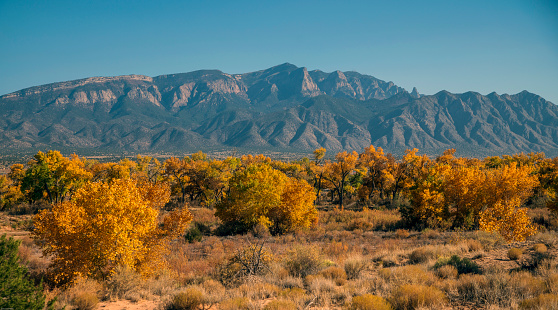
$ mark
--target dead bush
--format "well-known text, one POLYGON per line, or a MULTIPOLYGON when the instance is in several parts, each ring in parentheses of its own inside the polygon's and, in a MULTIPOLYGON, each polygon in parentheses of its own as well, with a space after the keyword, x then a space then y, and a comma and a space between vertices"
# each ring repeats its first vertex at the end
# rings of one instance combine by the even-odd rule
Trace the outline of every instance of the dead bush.
POLYGON ((347 279, 351 280, 359 278, 362 272, 363 271, 367 268, 368 264, 366 260, 363 256, 359 255, 355 255, 346 259, 344 263, 344 269, 347 276, 347 279))
POLYGON ((212 279, 207 279, 209 280, 204 281, 201 285, 205 292, 205 297, 206 303, 210 304, 214 304, 218 303, 222 300, 225 295, 226 290, 224 286, 219 282, 212 279))
POLYGON ((269 271, 269 266, 272 261, 272 257, 270 252, 264 248, 263 243, 259 245, 250 245, 238 251, 222 265, 217 268, 217 278, 225 285, 231 286, 238 285, 245 281, 247 278, 261 275, 268 271, 269 271))

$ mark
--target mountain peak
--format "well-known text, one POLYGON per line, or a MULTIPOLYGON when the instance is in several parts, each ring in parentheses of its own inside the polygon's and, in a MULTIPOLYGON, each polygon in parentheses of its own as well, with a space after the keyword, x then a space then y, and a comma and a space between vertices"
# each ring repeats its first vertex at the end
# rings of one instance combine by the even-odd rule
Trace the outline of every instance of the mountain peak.
POLYGON ((421 96, 418 91, 416 87, 413 87, 413 89, 411 93, 410 94, 413 98, 417 98, 417 99, 421 97, 421 96))

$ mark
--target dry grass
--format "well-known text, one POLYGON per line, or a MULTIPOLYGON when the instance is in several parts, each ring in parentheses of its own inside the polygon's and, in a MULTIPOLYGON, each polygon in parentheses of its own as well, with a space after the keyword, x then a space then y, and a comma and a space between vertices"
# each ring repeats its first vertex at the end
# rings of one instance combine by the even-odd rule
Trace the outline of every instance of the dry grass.
MULTIPOLYGON (((65 289, 54 289, 48 295, 58 295, 57 307, 88 309, 96 304, 95 300, 126 299, 137 303, 144 299, 155 301, 162 307, 179 304, 175 297, 183 293, 189 295, 184 300, 194 302, 199 294, 204 309, 363 309, 389 307, 395 309, 414 308, 507 309, 552 307, 553 298, 558 294, 558 270, 556 259, 558 252, 558 234, 550 230, 543 231, 521 243, 507 244, 498 235, 475 231, 457 232, 442 232, 427 229, 421 232, 404 230, 399 224, 400 217, 397 211, 366 210, 362 211, 335 210, 326 212, 320 210, 320 222, 316 228, 280 236, 270 236, 262 232, 254 231, 244 235, 222 237, 212 234, 203 236, 199 242, 188 243, 182 238, 172 243, 167 259, 168 270, 146 279, 128 270, 120 270, 109 279, 101 283, 85 281, 65 289), (226 286, 220 281, 219 270, 240 249, 262 242, 273 256, 264 272, 243 279, 234 285, 226 286), (468 274, 466 266, 479 265, 478 274, 468 274), (522 249, 522 255, 515 257, 510 249, 522 249), (455 254, 460 260, 450 261, 455 254)), ((27 266, 38 275, 44 273, 49 261, 41 256, 40 249, 23 233, 20 256, 27 266)), ((211 209, 198 208, 193 211, 196 221, 213 229, 219 224, 211 209)))

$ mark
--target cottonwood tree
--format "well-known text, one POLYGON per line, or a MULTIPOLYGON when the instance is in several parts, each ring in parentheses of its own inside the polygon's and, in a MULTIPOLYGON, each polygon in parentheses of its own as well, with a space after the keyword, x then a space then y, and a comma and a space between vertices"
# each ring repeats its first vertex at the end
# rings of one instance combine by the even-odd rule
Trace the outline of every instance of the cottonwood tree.
POLYGON ((114 271, 117 266, 125 266, 143 274, 148 274, 162 266, 162 256, 165 252, 168 241, 182 234, 191 218, 190 212, 185 208, 172 212, 161 220, 159 218, 159 207, 170 199, 170 191, 161 184, 144 183, 139 185, 133 179, 117 179, 110 182, 96 182, 87 184, 76 192, 71 200, 55 204, 51 210, 42 210, 34 219, 34 236, 43 249, 44 254, 52 258, 51 275, 56 283, 65 283, 79 276, 104 279, 114 271))
POLYGON ((29 167, 26 171, 21 183, 21 189, 32 202, 41 199, 45 199, 50 203, 58 203, 69 197, 69 195, 82 186, 92 177, 91 173, 85 169, 85 163, 78 156, 74 154, 69 158, 64 157, 60 152, 51 150, 45 153, 39 151, 29 163, 29 167))
POLYGON ((306 181, 288 177, 282 172, 274 169, 268 164, 261 162, 256 162, 236 171, 230 181, 228 193, 224 199, 216 205, 216 216, 229 225, 236 231, 245 231, 259 224, 269 228, 272 233, 277 234, 301 228, 309 227, 317 220, 317 211, 314 206, 315 194, 313 189, 306 181))

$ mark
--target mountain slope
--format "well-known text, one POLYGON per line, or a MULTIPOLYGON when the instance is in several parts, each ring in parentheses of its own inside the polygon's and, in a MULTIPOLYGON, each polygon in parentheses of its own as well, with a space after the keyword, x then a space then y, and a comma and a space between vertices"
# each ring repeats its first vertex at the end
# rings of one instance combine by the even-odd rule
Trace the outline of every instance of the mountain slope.
POLYGON ((461 155, 481 156, 520 152, 543 151, 552 156, 558 156, 558 107, 540 97, 525 91, 515 95, 499 95, 494 93, 484 96, 473 92, 454 94, 443 91, 431 96, 420 95, 415 88, 411 94, 391 83, 354 72, 332 72, 312 71, 289 64, 283 64, 269 69, 243 74, 227 74, 217 70, 206 70, 153 77, 137 75, 113 77, 98 77, 33 87, 0 97, 0 143, 5 151, 36 148, 105 149, 128 151, 165 151, 176 152, 233 147, 252 149, 295 150, 310 151, 321 146, 333 151, 360 150, 372 143, 396 154, 414 146, 425 152, 437 153, 448 148, 456 148, 461 155))

